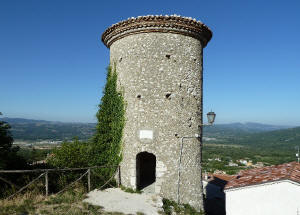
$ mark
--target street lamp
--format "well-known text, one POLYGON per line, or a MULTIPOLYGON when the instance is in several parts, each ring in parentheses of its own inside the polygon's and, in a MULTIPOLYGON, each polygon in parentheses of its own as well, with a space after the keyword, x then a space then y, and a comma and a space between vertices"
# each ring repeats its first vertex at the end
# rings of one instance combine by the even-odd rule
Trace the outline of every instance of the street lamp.
MULTIPOLYGON (((181 139, 180 157, 179 158, 178 176, 177 196, 177 201, 178 205, 180 203, 179 199, 180 197, 179 193, 180 187, 180 183, 181 165, 182 155, 184 139, 190 139, 195 138, 199 139, 200 137, 200 135, 199 134, 195 134, 195 136, 183 136, 181 139)), ((208 124, 201 124, 200 127, 208 126, 212 126, 214 122, 216 115, 214 112, 211 111, 207 113, 208 124)))
POLYGON ((209 124, 207 125, 212 125, 214 122, 216 115, 215 113, 211 111, 212 112, 208 112, 207 115, 208 122, 209 124))

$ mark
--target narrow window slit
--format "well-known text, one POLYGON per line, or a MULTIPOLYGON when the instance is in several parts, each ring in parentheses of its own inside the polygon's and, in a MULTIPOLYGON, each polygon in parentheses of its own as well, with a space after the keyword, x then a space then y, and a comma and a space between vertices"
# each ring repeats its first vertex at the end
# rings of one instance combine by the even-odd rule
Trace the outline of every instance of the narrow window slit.
POLYGON ((166 95, 166 99, 171 99, 171 96, 170 98, 171 94, 172 93, 167 93, 166 95))

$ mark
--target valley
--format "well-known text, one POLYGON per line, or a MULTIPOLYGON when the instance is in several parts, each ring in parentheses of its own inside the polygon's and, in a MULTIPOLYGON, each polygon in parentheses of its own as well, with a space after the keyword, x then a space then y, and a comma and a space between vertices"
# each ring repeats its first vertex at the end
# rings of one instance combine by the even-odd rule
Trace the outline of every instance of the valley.
MULTIPOLYGON (((258 167, 258 166, 279 164, 296 160, 295 151, 295 147, 300 146, 300 127, 280 126, 268 125, 256 123, 234 123, 230 124, 219 124, 203 128, 203 151, 202 155, 204 172, 218 172, 230 174, 235 174, 239 171, 244 169, 258 167)), ((50 152, 52 148, 57 147, 64 141, 70 141, 76 138, 81 141, 86 141, 90 139, 95 131, 95 123, 68 123, 39 120, 34 120, 15 118, 2 118, 3 121, 7 121, 12 127, 11 131, 14 138, 14 145, 21 147, 20 153, 27 156, 38 154, 37 159, 31 159, 35 161, 50 152), (45 150, 47 153, 37 152, 45 150), (35 153, 30 152, 35 149, 35 153)))

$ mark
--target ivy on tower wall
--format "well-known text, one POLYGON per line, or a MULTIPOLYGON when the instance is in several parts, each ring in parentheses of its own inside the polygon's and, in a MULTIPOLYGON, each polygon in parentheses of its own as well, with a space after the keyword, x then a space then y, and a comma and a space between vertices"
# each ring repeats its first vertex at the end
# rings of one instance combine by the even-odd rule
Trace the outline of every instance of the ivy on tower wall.
MULTIPOLYGON (((116 65, 112 66, 110 65, 107 69, 107 78, 105 87, 101 101, 99 105, 99 109, 96 115, 98 122, 96 128, 96 132, 93 139, 94 149, 93 153, 98 156, 92 156, 96 159, 94 163, 98 165, 105 165, 115 167, 117 167, 122 159, 122 155, 121 151, 122 147, 122 142, 123 130, 125 122, 125 108, 123 96, 121 92, 117 88, 117 78, 116 65)), ((106 176, 110 176, 116 168, 108 168, 105 174, 106 176)))

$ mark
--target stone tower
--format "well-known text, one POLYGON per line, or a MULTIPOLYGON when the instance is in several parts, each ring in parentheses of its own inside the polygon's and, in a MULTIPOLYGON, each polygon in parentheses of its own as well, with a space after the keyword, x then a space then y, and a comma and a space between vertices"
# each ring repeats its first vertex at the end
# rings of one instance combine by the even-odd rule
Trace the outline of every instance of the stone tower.
POLYGON ((208 27, 201 22, 190 18, 173 15, 169 16, 143 16, 122 21, 109 27, 102 35, 102 41, 110 50, 110 64, 115 65, 118 75, 118 85, 124 92, 124 97, 126 104, 126 121, 123 138, 123 159, 121 163, 121 183, 127 187, 143 189, 147 192, 153 192, 169 199, 178 200, 182 203, 187 203, 199 209, 202 201, 201 191, 202 187, 200 164, 201 157, 202 125, 202 85, 203 63, 203 49, 211 38, 212 34, 208 27), (182 136, 194 136, 199 134, 199 138, 184 139, 181 160, 181 169, 178 175, 182 136))

